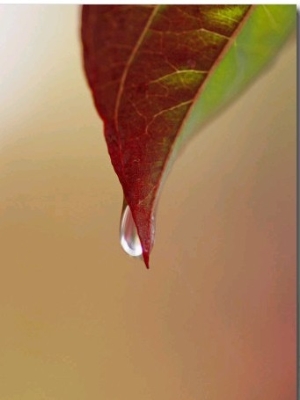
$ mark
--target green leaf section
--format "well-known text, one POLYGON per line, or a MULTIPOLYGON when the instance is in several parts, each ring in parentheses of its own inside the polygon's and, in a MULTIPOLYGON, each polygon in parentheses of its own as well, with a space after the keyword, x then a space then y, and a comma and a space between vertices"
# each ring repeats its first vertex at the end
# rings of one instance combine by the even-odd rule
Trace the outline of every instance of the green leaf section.
POLYGON ((181 133, 178 137, 175 147, 175 150, 179 149, 191 135, 197 133, 203 124, 232 99, 244 89, 247 85, 273 58, 275 54, 285 41, 295 27, 297 10, 295 5, 258 5, 253 7, 253 10, 240 32, 222 60, 207 79, 188 115, 183 124, 181 133))

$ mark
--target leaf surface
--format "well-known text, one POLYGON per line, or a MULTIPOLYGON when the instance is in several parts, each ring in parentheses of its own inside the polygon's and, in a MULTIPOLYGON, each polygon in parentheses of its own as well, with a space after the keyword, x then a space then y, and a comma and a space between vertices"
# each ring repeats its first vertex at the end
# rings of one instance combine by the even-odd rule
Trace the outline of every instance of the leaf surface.
POLYGON ((145 264, 149 267, 149 256, 154 242, 154 217, 158 195, 167 172, 175 158, 178 151, 188 137, 198 131, 202 124, 241 90, 273 56, 284 41, 295 24, 296 6, 198 5, 145 5, 141 6, 135 5, 84 5, 82 12, 82 34, 84 67, 97 110, 104 122, 104 131, 110 157, 123 189, 125 199, 130 208, 142 246, 145 264))

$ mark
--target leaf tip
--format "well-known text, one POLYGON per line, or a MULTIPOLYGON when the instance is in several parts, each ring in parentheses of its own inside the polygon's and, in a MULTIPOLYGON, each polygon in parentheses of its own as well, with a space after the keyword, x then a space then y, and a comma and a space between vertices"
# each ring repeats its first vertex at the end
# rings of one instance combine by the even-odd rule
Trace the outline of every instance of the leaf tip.
POLYGON ((143 251, 143 258, 146 268, 148 269, 150 268, 149 261, 149 252, 145 251, 143 251))

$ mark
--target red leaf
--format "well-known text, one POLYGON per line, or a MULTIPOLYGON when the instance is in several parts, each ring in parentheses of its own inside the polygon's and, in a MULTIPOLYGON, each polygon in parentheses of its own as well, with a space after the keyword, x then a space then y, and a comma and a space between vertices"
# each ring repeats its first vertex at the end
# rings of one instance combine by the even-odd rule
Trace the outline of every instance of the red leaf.
POLYGON ((103 6, 85 5, 82 12, 82 33, 84 64, 85 70, 97 110, 104 122, 105 136, 112 163, 122 185, 125 199, 131 210, 142 246, 145 264, 149 266, 149 255, 154 241, 154 210, 164 171, 169 161, 174 143, 183 122, 200 89, 230 38, 249 11, 250 6, 199 6, 195 5, 183 6, 157 6, 143 5, 103 6), (224 18, 223 12, 235 11, 238 7, 239 18, 224 18), (193 79, 187 79, 186 72, 194 71, 193 79))

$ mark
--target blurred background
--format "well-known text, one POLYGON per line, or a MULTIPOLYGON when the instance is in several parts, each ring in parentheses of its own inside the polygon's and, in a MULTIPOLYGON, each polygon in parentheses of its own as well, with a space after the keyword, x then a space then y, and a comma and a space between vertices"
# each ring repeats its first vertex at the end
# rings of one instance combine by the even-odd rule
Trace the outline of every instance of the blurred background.
POLYGON ((79 36, 80 6, 60 5, 0 5, 0 267, 0 400, 83 400, 87 399, 124 400, 255 400, 292 400, 296 398, 296 185, 296 37, 290 39, 273 64, 245 93, 196 137, 176 162, 163 191, 157 217, 157 234, 149 271, 141 261, 130 258, 121 250, 118 239, 118 229, 122 199, 122 192, 109 160, 102 132, 102 123, 96 114, 83 72, 79 36))

